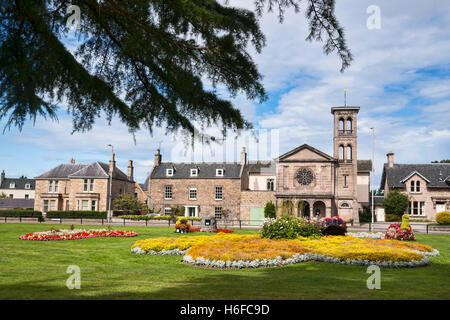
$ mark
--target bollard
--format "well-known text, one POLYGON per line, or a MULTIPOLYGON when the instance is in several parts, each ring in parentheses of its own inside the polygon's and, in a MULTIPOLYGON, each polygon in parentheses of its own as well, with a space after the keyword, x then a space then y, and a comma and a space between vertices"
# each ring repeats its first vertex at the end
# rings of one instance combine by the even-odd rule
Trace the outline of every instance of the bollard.
POLYGON ((125 227, 125 218, 123 218, 123 224, 125 227))
POLYGON ((241 221, 242 220, 239 220, 239 224, 240 230, 242 228, 241 221))

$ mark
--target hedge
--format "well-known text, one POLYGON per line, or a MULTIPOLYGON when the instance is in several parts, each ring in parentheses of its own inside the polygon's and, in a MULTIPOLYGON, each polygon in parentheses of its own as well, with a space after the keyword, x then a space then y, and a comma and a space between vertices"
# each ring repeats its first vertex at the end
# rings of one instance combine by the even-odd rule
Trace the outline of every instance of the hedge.
POLYGON ((11 210, 0 210, 0 217, 31 217, 35 218, 42 217, 42 213, 40 211, 36 211, 24 209, 15 209, 11 210))
MULTIPOLYGON (((136 220, 170 220, 171 218, 171 216, 155 216, 137 215, 123 215, 117 217, 123 219, 136 220)), ((199 221, 203 218, 199 217, 188 217, 188 220, 197 220, 199 221)))
POLYGON ((105 211, 48 211, 46 215, 47 218, 80 218, 99 219, 106 219, 107 217, 107 212, 105 211))

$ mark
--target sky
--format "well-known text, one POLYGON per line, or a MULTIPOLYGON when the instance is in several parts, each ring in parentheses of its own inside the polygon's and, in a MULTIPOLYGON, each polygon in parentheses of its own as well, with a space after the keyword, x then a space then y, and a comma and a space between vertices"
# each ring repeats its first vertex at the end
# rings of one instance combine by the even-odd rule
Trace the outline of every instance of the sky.
MULTIPOLYGON (((196 142, 193 152, 180 135, 166 135, 164 128, 155 128, 152 136, 146 131, 140 131, 133 137, 119 121, 114 119, 110 126, 104 119, 98 119, 92 130, 86 133, 72 133, 71 117, 61 109, 58 123, 39 119, 35 123, 28 121, 21 132, 14 128, 0 135, 0 170, 5 170, 7 177, 27 176, 34 177, 62 163, 68 163, 71 156, 79 163, 89 163, 93 161, 109 162, 111 149, 107 144, 113 144, 118 167, 125 172, 129 159, 134 160, 136 181, 143 183, 153 164, 155 150, 160 147, 163 161, 238 161, 241 148, 247 147, 250 160, 268 160, 306 143, 332 156, 333 120, 330 109, 344 104, 344 88, 348 88, 347 105, 361 107, 358 117, 358 159, 372 159, 372 137, 370 128, 374 126, 375 176, 373 182, 376 189, 380 182, 382 167, 388 151, 394 151, 396 163, 428 163, 434 160, 450 159, 450 1, 428 1, 341 0, 336 3, 336 16, 346 32, 346 39, 354 57, 352 64, 344 73, 340 72, 340 61, 336 54, 325 55, 322 51, 322 43, 305 41, 307 34, 307 22, 304 16, 304 6, 299 14, 288 9, 283 23, 279 23, 277 13, 265 13, 261 19, 261 28, 268 41, 261 54, 250 51, 262 75, 269 98, 263 105, 239 95, 231 100, 254 125, 254 132, 242 132, 236 137, 229 136, 225 145, 206 146, 196 142), (368 29, 367 22, 374 14, 368 8, 374 5, 380 9, 380 28, 368 29)), ((253 1, 231 0, 230 5, 253 9, 253 1)), ((217 133, 220 128, 209 128, 208 133, 217 133)), ((1 120, 0 129, 4 127, 6 120, 1 120)))

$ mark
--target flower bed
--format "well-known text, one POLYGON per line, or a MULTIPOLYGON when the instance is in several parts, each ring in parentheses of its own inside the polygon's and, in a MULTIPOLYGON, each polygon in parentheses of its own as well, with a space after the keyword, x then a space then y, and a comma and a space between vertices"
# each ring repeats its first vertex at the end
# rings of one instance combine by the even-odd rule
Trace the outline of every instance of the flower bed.
POLYGON ((47 241, 58 240, 73 240, 89 238, 98 237, 132 237, 137 236, 137 233, 131 231, 111 230, 102 229, 94 230, 86 230, 82 229, 68 230, 62 229, 64 230, 55 230, 42 232, 30 233, 20 236, 21 240, 47 241))
MULTIPOLYGON (((211 231, 209 232, 220 233, 233 233, 234 231, 230 229, 216 229, 218 230, 211 231)), ((207 232, 205 231, 201 231, 201 229, 199 228, 192 228, 191 227, 190 232, 207 232)))
POLYGON ((385 237, 385 233, 379 232, 351 232, 346 234, 347 236, 351 236, 357 238, 361 238, 378 239, 384 239, 385 237))
POLYGON ((218 234, 213 236, 198 236, 174 238, 161 238, 141 240, 135 243, 132 248, 132 252, 139 254, 184 254, 183 261, 188 264, 199 266, 219 268, 251 268, 287 265, 307 261, 321 261, 341 264, 364 265, 374 264, 383 267, 410 267, 421 266, 429 264, 428 256, 437 256, 439 252, 428 246, 417 243, 409 243, 392 240, 363 239, 346 236, 333 236, 323 237, 319 239, 303 238, 284 240, 277 240, 261 238, 257 235, 234 235, 218 234))

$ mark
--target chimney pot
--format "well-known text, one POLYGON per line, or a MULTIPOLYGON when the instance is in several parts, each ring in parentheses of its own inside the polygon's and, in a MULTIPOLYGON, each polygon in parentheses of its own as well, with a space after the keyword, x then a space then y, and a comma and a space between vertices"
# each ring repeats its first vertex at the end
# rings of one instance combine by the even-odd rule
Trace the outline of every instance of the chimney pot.
POLYGON ((161 164, 162 156, 160 152, 160 149, 157 149, 155 154, 154 163, 154 167, 159 166, 161 164))
POLYGON ((133 176, 134 172, 133 161, 131 160, 129 160, 128 171, 128 176, 127 174, 128 180, 133 181, 133 176))
POLYGON ((387 154, 387 159, 388 167, 393 167, 394 165, 394 153, 391 151, 390 150, 387 154))

